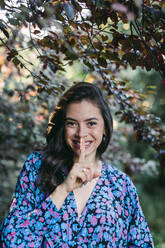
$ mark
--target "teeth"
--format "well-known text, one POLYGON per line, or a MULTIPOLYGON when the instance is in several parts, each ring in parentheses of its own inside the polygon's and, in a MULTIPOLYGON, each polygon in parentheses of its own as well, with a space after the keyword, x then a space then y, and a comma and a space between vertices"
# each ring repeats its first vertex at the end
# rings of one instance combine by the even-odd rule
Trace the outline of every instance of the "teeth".
MULTIPOLYGON (((88 145, 92 143, 92 141, 89 141, 85 142, 85 145, 88 145)), ((76 144, 80 145, 80 142, 75 140, 73 142, 76 144)))
POLYGON ((91 144, 90 140, 89 142, 85 142, 86 145, 91 144))

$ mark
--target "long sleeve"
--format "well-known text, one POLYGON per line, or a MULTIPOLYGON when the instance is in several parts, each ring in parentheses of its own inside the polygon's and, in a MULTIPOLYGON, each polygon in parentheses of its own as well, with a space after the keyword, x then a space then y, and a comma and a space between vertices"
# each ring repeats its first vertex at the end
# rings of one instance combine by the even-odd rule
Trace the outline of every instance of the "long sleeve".
POLYGON ((131 215, 130 220, 128 235, 128 247, 131 248, 139 247, 144 248, 154 247, 153 240, 152 242, 152 237, 150 233, 149 229, 140 205, 138 195, 135 187, 132 182, 131 182, 129 186, 129 191, 131 202, 131 207, 132 211, 131 215))
POLYGON ((35 152, 30 155, 25 162, 17 182, 12 204, 11 203, 10 211, 8 215, 5 219, 1 227, 1 247, 6 248, 16 248, 33 247, 37 248, 42 246, 43 241, 47 231, 51 225, 53 225, 61 219, 60 211, 56 207, 48 195, 47 196, 39 190, 39 189, 36 185, 36 181, 38 173, 38 170, 41 164, 41 153, 35 152))

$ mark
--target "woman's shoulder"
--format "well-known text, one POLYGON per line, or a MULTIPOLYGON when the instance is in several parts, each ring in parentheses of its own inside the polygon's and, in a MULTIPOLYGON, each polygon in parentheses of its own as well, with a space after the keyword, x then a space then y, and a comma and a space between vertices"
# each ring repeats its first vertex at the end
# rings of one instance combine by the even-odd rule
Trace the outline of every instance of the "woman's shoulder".
POLYGON ((133 183, 131 179, 127 174, 116 167, 107 162, 105 162, 106 169, 106 173, 110 182, 114 183, 115 185, 119 185, 118 186, 123 188, 124 187, 134 187, 133 183))
POLYGON ((33 151, 32 153, 28 155, 27 159, 25 161, 24 165, 26 168, 26 170, 34 170, 32 169, 38 170, 40 167, 42 162, 42 158, 43 159, 45 155, 43 151, 33 151))
POLYGON ((110 162, 105 161, 104 163, 108 172, 112 175, 116 177, 120 177, 127 178, 129 177, 126 173, 114 166, 109 163, 110 162))

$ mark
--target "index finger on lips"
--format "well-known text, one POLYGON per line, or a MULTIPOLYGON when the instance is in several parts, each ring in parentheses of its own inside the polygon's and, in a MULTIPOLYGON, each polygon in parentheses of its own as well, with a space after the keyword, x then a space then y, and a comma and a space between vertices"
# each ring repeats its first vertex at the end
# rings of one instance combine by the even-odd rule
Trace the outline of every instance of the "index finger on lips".
POLYGON ((85 160, 85 140, 82 138, 80 138, 80 151, 79 162, 84 162, 85 160))

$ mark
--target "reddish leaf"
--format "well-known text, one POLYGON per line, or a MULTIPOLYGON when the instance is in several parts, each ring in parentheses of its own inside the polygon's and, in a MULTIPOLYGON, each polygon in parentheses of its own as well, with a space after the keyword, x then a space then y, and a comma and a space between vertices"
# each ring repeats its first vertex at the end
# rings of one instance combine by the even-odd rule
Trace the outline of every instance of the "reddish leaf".
POLYGON ((99 65, 101 65, 103 67, 107 67, 107 63, 105 59, 102 57, 98 57, 97 62, 98 60, 99 65))

